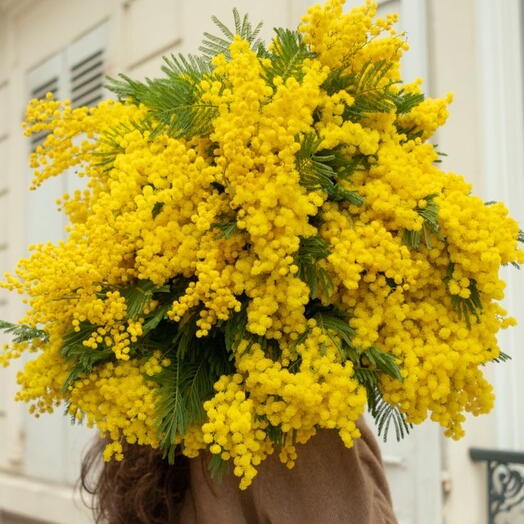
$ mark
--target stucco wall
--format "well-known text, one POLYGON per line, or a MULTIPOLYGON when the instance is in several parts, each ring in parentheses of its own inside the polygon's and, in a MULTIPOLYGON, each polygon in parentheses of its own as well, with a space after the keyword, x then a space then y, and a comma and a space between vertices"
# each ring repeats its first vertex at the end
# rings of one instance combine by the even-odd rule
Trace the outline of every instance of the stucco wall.
MULTIPOLYGON (((13 267, 17 259, 24 255, 26 234, 23 210, 27 204, 26 163, 27 144, 18 129, 26 100, 25 77, 27 72, 105 20, 109 26, 109 38, 107 51, 109 75, 123 70, 138 78, 156 74, 163 54, 171 52, 196 52, 203 32, 212 29, 211 14, 228 19, 232 6, 237 5, 252 13, 252 20, 265 19, 264 37, 268 35, 272 26, 296 23, 308 0, 244 0, 240 2, 232 0, 88 0, 0 0, 0 20, 0 196, 3 186, 10 188, 5 211, 4 226, 0 214, 0 245, 6 242, 10 249, 0 252, 0 271, 13 267)), ((36 423, 25 415, 25 408, 6 401, 15 391, 14 367, 9 373, 0 370, 0 465, 0 508, 66 523, 87 521, 73 501, 68 484, 77 474, 80 449, 86 440, 85 433, 65 428, 69 423, 58 413, 54 419, 36 423), (55 486, 45 486, 47 459, 42 450, 49 454, 57 453, 54 475, 62 480, 55 486), (45 507, 42 497, 49 497, 56 509, 45 507), (51 446, 52 439, 63 439, 61 447, 51 446), (26 448, 26 442, 41 443, 41 447, 26 448), (20 483, 7 489, 11 476, 20 483)), ((486 184, 482 152, 485 145, 482 116, 484 99, 481 95, 482 63, 478 17, 479 0, 404 0, 404 6, 425 5, 427 18, 429 86, 431 95, 438 96, 450 91, 456 94, 447 126, 440 131, 438 138, 439 149, 449 154, 442 166, 464 175, 475 184, 477 193, 484 193, 486 184)), ((486 520, 485 482, 483 466, 473 464, 468 457, 469 447, 492 447, 498 444, 496 427, 507 415, 502 412, 467 421, 465 438, 459 442, 440 440, 442 464, 427 465, 428 474, 439 476, 443 470, 445 494, 443 505, 444 519, 447 524, 484 524, 486 520)), ((16 319, 21 315, 21 304, 10 297, 8 307, 2 306, 0 294, 0 318, 16 319)), ((410 524, 428 524, 421 520, 410 524)))

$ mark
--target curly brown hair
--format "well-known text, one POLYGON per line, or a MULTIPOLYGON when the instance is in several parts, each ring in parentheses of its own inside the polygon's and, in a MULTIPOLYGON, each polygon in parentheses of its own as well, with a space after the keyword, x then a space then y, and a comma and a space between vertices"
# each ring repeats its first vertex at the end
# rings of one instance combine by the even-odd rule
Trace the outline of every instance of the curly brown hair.
POLYGON ((80 488, 85 502, 85 493, 89 494, 91 500, 85 503, 92 509, 96 524, 127 524, 131 523, 144 524, 163 524, 176 522, 185 493, 189 483, 189 460, 179 453, 176 454, 175 463, 170 466, 159 451, 147 446, 123 444, 125 458, 121 461, 103 462, 102 451, 106 443, 102 440, 97 440, 91 447, 83 459, 80 480, 80 488))

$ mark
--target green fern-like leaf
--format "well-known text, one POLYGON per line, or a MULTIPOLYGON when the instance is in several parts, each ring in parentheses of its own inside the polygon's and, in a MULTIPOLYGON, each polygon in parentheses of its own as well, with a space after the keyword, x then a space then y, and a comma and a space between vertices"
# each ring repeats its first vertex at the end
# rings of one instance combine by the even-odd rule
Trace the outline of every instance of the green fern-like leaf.
POLYGON ((221 481, 225 475, 229 473, 231 469, 231 464, 229 460, 222 459, 220 454, 212 454, 209 460, 208 468, 211 478, 217 481, 221 481))
POLYGON ((358 121, 365 117, 368 113, 383 112, 388 112, 395 109, 395 102, 391 98, 390 88, 392 83, 386 81, 386 77, 392 66, 391 61, 385 60, 381 60, 376 62, 367 62, 358 73, 353 76, 351 83, 347 88, 348 92, 353 95, 354 101, 351 106, 347 106, 343 114, 344 118, 354 121, 358 121))
POLYGON ((421 231, 404 230, 403 243, 413 249, 417 249, 419 247, 421 239, 423 238, 427 248, 431 250, 431 233, 438 233, 439 229, 438 216, 439 208, 434 199, 439 195, 437 194, 433 194, 423 197, 427 204, 422 208, 418 207, 415 209, 419 215, 423 218, 423 222, 421 231))
POLYGON ((397 380, 402 381, 403 379, 399 365, 395 356, 387 352, 382 351, 375 347, 371 347, 361 353, 361 361, 364 361, 377 370, 397 380))
POLYGON ((190 79, 194 83, 200 82, 202 78, 212 75, 213 71, 213 66, 211 62, 208 58, 189 54, 189 55, 180 54, 176 55, 172 54, 173 55, 163 57, 164 64, 161 68, 168 78, 175 80, 182 76, 190 79))
POLYGON ((358 206, 363 205, 364 199, 355 191, 347 190, 337 182, 350 176, 359 166, 367 163, 360 154, 347 160, 337 151, 318 151, 322 140, 314 133, 308 133, 303 136, 300 150, 296 153, 296 163, 300 176, 300 183, 310 191, 321 189, 326 192, 331 200, 338 201, 347 201, 358 206))
POLYGON ((96 349, 86 346, 82 343, 91 336, 96 327, 86 321, 80 324, 78 331, 72 330, 65 335, 62 342, 61 353, 65 360, 71 363, 71 368, 62 386, 62 391, 67 392, 74 382, 85 375, 91 373, 97 365, 115 360, 114 352, 110 349, 103 346, 96 349))
POLYGON ((376 423, 379 436, 386 442, 389 434, 390 428, 393 427, 397 441, 401 440, 408 435, 414 426, 407 421, 406 417, 397 407, 390 404, 383 399, 379 389, 377 388, 374 393, 374 401, 368 404, 373 407, 369 409, 376 423))
POLYGON ((160 202, 160 201, 155 203, 151 211, 151 214, 153 219, 157 217, 159 215, 163 208, 165 204, 164 202, 160 202))
POLYGON ((327 243, 318 236, 300 238, 300 245, 295 258, 295 264, 299 267, 298 275, 308 286, 310 290, 310 295, 313 300, 322 296, 330 296, 333 291, 333 284, 327 271, 319 265, 319 261, 326 258, 330 252, 327 243))
POLYGON ((230 46, 236 35, 249 42, 253 50, 258 51, 263 47, 262 41, 257 38, 262 27, 262 22, 253 27, 248 18, 247 14, 242 17, 236 8, 233 8, 234 29, 229 28, 215 16, 211 18, 213 22, 222 34, 222 37, 205 32, 202 44, 199 49, 206 58, 210 59, 219 54, 223 54, 226 58, 230 59, 230 46))
POLYGON ((191 137, 197 135, 205 135, 210 132, 213 119, 219 114, 216 105, 201 101, 202 91, 199 84, 206 77, 197 69, 189 69, 183 73, 175 74, 173 70, 168 74, 168 78, 158 79, 148 79, 144 82, 136 81, 120 73, 119 79, 109 79, 108 89, 114 92, 122 100, 130 99, 133 103, 143 104, 148 108, 150 117, 155 123, 152 133, 153 136, 163 133, 176 137, 191 137))
POLYGON ((334 308, 329 308, 331 309, 318 312, 314 317, 318 325, 324 332, 339 351, 342 361, 356 355, 356 351, 352 344, 352 339, 355 333, 353 328, 349 325, 344 315, 334 308))
POLYGON ((416 93, 406 92, 403 90, 401 90, 397 93, 389 93, 388 95, 390 99, 395 105, 397 114, 402 114, 409 113, 413 108, 417 106, 424 101, 425 97, 423 93, 416 93))
POLYGON ((0 320, 0 330, 13 337, 12 340, 16 343, 20 343, 29 342, 33 340, 39 340, 43 342, 48 342, 48 334, 43 330, 37 329, 29 326, 12 323, 2 320, 0 320))
MULTIPOLYGON (((476 281, 474 279, 470 279, 469 289, 470 293, 469 299, 463 298, 457 295, 451 295, 452 305, 460 319, 464 320, 469 328, 471 328, 471 316, 475 317, 476 321, 480 322, 480 315, 483 308, 476 281)), ((452 280, 455 264, 453 263, 449 263, 443 280, 447 285, 452 280)))
POLYGON ((196 339, 191 351, 186 352, 182 351, 175 345, 173 351, 175 355, 170 366, 151 378, 159 385, 155 413, 158 433, 161 440, 161 446, 167 459, 172 463, 175 455, 177 437, 184 435, 192 424, 204 422, 205 416, 203 403, 214 395, 213 385, 222 374, 230 374, 233 370, 233 366, 227 357, 223 337, 216 333, 207 340, 196 339))
POLYGON ((218 231, 215 237, 217 239, 223 238, 228 239, 240 231, 237 225, 236 217, 232 216, 222 215, 217 217, 221 222, 216 222, 211 225, 211 229, 217 229, 218 231))
POLYGON ((499 363, 508 362, 506 361, 512 360, 512 357, 506 353, 501 351, 500 351, 498 356, 492 359, 492 362, 499 363))
POLYGON ((127 313, 127 318, 130 320, 135 320, 142 316, 145 308, 151 301, 155 293, 162 293, 169 292, 170 290, 169 286, 159 286, 148 280, 140 280, 133 285, 120 289, 120 294, 126 299, 127 313))
POLYGON ((280 28, 274 28, 276 34, 272 42, 271 51, 269 56, 271 63, 265 69, 266 78, 271 83, 275 77, 279 76, 284 81, 288 78, 293 77, 300 80, 303 76, 302 65, 305 59, 315 56, 304 41, 302 35, 299 31, 280 28))

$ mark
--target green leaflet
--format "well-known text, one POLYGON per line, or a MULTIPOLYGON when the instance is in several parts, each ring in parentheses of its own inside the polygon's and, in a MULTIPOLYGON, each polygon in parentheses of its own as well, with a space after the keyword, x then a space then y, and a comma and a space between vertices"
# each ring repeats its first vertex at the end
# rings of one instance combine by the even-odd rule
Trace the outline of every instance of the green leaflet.
POLYGON ((404 230, 403 239, 404 244, 412 249, 416 249, 419 247, 421 239, 423 239, 426 247, 431 250, 431 233, 438 233, 439 229, 438 216, 439 208, 434 199, 439 195, 435 193, 424 197, 424 199, 427 203, 426 207, 422 208, 418 207, 414 210, 423 218, 422 230, 420 231, 404 230))
POLYGON ((261 22, 253 27, 248 18, 246 13, 242 18, 236 8, 233 9, 234 26, 233 30, 229 28, 214 15, 211 19, 222 34, 223 38, 206 32, 204 34, 204 39, 199 49, 208 60, 219 54, 223 54, 226 58, 230 59, 230 46, 236 35, 249 42, 253 50, 260 52, 263 48, 263 42, 258 37, 262 26, 261 22))
POLYGON ((288 78, 293 77, 300 80, 303 76, 302 66, 305 59, 314 57, 315 56, 303 40, 302 34, 299 31, 281 28, 274 28, 275 36, 272 42, 271 50, 267 56, 271 61, 269 66, 265 67, 266 79, 271 85, 275 77, 279 77, 284 81, 288 78))
POLYGON ((386 440, 391 426, 395 427, 395 433, 398 441, 404 437, 412 427, 406 420, 404 414, 396 407, 383 400, 380 385, 380 375, 384 374, 396 380, 403 381, 401 369, 395 356, 374 346, 362 351, 352 345, 352 339, 354 332, 342 315, 336 311, 323 310, 315 315, 318 324, 338 348, 341 355, 354 363, 355 377, 366 390, 368 399, 368 407, 371 414, 374 418, 380 435, 386 440))
POLYGON ((299 267, 298 275, 308 286, 310 290, 310 295, 313 300, 322 296, 328 297, 333 291, 333 284, 326 270, 317 263, 327 257, 330 253, 327 243, 318 236, 314 237, 300 238, 300 245, 295 257, 295 264, 299 267))
POLYGON ((338 150, 319 150, 322 139, 315 133, 308 133, 303 136, 300 149, 296 154, 296 163, 300 176, 300 183, 310 191, 321 189, 326 192, 331 200, 340 201, 345 200, 355 205, 360 206, 364 204, 364 199, 355 191, 350 191, 344 188, 337 182, 348 177, 361 166, 367 166, 367 158, 361 155, 356 155, 348 159, 338 150))
MULTIPOLYGON (((466 299, 456 295, 451 295, 452 305, 459 317, 461 319, 465 321, 469 330, 471 327, 471 316, 474 316, 478 323, 480 320, 480 314, 483 308, 476 281, 474 279, 470 279, 469 289, 470 293, 470 297, 466 299)), ((452 278, 455 265, 454 263, 449 263, 444 281, 447 285, 452 278)))
POLYGON ((20 343, 29 342, 36 339, 44 342, 48 342, 48 336, 45 331, 25 325, 21 325, 0 320, 0 331, 3 331, 7 334, 11 335, 14 343, 20 343))
MULTIPOLYGON (((161 447, 171 464, 174 461, 177 437, 185 434, 190 426, 195 423, 202 423, 205 418, 203 403, 214 395, 213 385, 221 375, 233 373, 234 365, 229 361, 223 337, 218 331, 213 331, 206 340, 193 338, 192 351, 181 351, 178 345, 183 338, 179 336, 167 354, 171 359, 171 365, 151 378, 160 386, 157 394, 156 411, 157 430, 161 441, 161 447)), ((192 326, 187 324, 179 329, 191 332, 192 326)))

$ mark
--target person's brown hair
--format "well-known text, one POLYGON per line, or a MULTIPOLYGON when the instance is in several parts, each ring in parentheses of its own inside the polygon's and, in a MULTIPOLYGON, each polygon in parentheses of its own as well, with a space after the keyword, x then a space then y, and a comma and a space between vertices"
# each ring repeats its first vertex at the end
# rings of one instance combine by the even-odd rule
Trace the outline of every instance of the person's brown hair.
POLYGON ((159 451, 147 446, 124 444, 124 459, 120 461, 103 462, 102 451, 106 443, 102 440, 97 440, 84 457, 81 470, 80 483, 81 489, 92 497, 88 504, 92 510, 96 523, 113 524, 163 524, 176 522, 183 498, 189 483, 189 466, 187 458, 177 453, 174 465, 169 465, 159 451))

